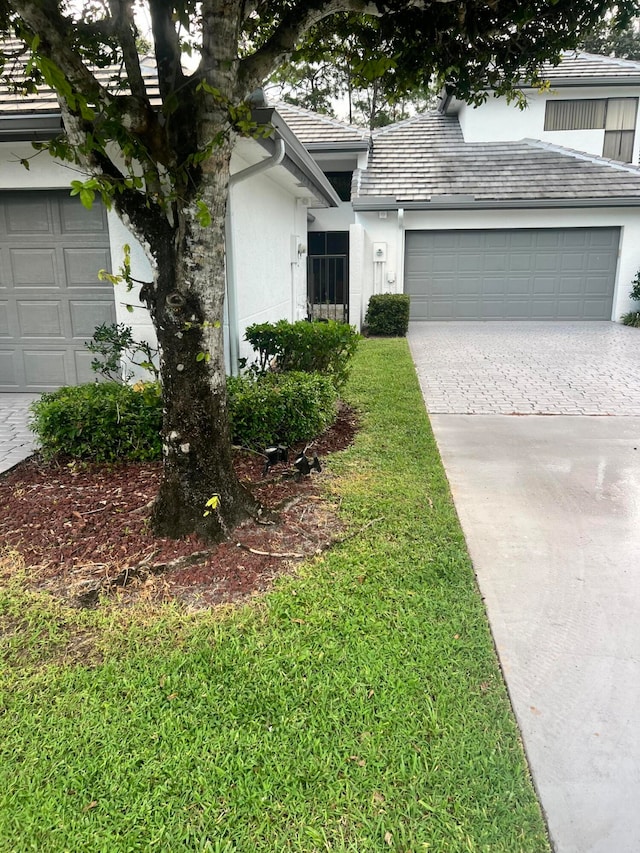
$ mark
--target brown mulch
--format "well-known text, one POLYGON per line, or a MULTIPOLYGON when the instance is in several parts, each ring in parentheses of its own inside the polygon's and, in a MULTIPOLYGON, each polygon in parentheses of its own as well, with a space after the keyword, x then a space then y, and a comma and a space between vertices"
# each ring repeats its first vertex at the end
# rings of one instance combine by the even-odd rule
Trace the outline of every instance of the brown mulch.
MULTIPOLYGON (((104 593, 118 595, 123 604, 142 597, 154 601, 177 599, 191 607, 205 607, 224 602, 234 602, 266 589, 277 575, 287 572, 299 560, 320 553, 341 535, 342 527, 331 505, 323 497, 322 480, 328 476, 325 471, 294 480, 292 465, 278 464, 263 478, 264 457, 241 449, 235 452, 234 463, 238 476, 265 508, 275 512, 275 519, 267 523, 249 520, 233 531, 233 537, 212 549, 196 537, 174 540, 153 538, 149 526, 150 507, 160 479, 160 463, 125 463, 116 465, 43 463, 36 455, 0 477, 0 543, 20 553, 27 567, 26 578, 29 587, 44 590, 80 606, 92 605, 104 593)), ((358 427, 353 411, 342 406, 336 423, 311 444, 290 448, 290 463, 306 446, 308 456, 318 455, 322 462, 331 453, 349 446, 358 427)))

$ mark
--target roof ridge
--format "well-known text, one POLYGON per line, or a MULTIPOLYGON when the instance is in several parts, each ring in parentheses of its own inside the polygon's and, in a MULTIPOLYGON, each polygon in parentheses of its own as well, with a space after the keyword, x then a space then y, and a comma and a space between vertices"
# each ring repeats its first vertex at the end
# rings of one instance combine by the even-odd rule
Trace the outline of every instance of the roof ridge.
POLYGON ((417 123, 422 120, 433 117, 451 118, 451 116, 444 116, 438 109, 432 108, 420 112, 394 123, 375 129, 370 133, 373 139, 386 133, 395 131, 413 123, 417 123))
POLYGON ((586 51, 575 51, 573 55, 577 57, 587 57, 591 59, 597 59, 619 65, 621 67, 625 67, 632 66, 637 69, 640 69, 640 61, 604 54, 597 54, 586 51))
POLYGON ((284 101, 278 100, 273 103, 274 108, 279 112, 281 107, 294 111, 301 115, 306 115, 332 126, 347 130, 351 130, 362 133, 364 138, 368 132, 366 128, 346 122, 340 120, 330 116, 284 101))

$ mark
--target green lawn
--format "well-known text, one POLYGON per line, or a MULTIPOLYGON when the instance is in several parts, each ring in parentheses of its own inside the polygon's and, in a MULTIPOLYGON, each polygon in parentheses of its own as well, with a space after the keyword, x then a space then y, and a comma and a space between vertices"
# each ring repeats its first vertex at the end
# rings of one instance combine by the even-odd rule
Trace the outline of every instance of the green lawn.
POLYGON ((243 608, 189 616, 171 608, 159 612, 73 611, 21 592, 17 583, 0 591, 0 851, 226 851, 401 851, 405 853, 464 851, 548 851, 544 823, 531 785, 480 598, 404 339, 363 341, 347 394, 363 413, 363 427, 353 447, 332 459, 332 494, 355 535, 290 578, 281 579, 268 597, 243 608))

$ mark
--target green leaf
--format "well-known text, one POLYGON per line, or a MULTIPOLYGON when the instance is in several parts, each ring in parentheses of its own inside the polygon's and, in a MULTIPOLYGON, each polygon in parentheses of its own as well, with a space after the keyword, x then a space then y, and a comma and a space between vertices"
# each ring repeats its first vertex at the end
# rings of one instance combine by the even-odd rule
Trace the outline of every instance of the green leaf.
POLYGON ((87 210, 91 210, 95 197, 95 192, 91 189, 84 187, 79 191, 80 200, 82 204, 87 210))
POLYGON ((196 218, 198 222, 202 228, 207 228, 211 225, 212 219, 211 214, 207 206, 203 200, 199 200, 197 203, 197 207, 196 218))

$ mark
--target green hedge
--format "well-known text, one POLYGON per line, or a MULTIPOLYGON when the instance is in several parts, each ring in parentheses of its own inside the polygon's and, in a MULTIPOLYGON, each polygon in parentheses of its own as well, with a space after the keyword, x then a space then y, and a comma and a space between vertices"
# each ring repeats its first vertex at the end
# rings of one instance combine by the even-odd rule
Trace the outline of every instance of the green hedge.
POLYGON ((48 458, 60 455, 103 462, 128 459, 142 461, 159 458, 161 454, 160 432, 162 419, 162 409, 159 385, 153 384, 137 385, 135 390, 131 386, 106 382, 64 387, 54 392, 44 394, 31 407, 32 417, 31 428, 37 435, 43 455, 48 458))
POLYGON ((335 420, 338 394, 330 378, 324 375, 295 371, 281 374, 268 373, 262 376, 245 375, 238 377, 229 377, 227 381, 231 426, 234 443, 243 446, 260 448, 279 442, 287 445, 310 439, 321 433, 335 420))
MULTIPOLYGON (((145 461, 161 458, 161 440, 162 404, 159 386, 153 383, 139 384, 133 387, 110 382, 67 387, 45 394, 31 406, 32 415, 31 428, 36 434, 43 454, 47 459, 58 456, 102 462, 129 460, 145 461)), ((312 438, 321 433, 336 419, 337 392, 329 376, 299 372, 259 376, 228 377, 229 410, 234 444, 262 448, 275 442, 290 444, 312 438)))
POLYGON ((410 297, 405 294, 376 294, 370 298, 364 324, 368 327, 369 334, 375 336, 406 336, 409 322, 410 297))
POLYGON ((253 324, 246 329, 245 337, 259 356, 255 368, 260 374, 272 369, 278 372, 300 371, 311 373, 322 373, 329 376, 338 389, 347 381, 353 355, 356 350, 360 337, 353 327, 336 321, 320 322, 299 321, 294 323, 282 320, 275 323, 253 324))

